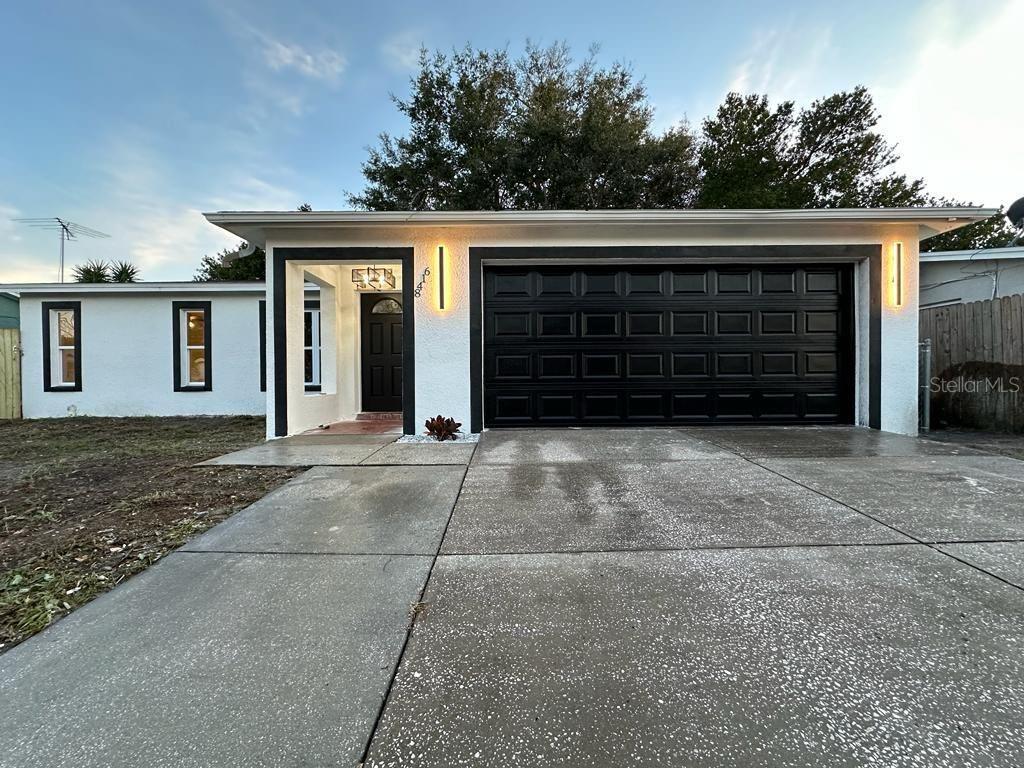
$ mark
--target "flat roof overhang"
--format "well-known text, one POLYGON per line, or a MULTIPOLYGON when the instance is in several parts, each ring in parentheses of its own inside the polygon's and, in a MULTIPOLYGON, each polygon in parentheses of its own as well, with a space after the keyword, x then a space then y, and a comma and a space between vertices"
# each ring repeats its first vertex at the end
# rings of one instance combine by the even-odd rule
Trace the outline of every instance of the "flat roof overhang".
POLYGON ((997 209, 974 207, 911 207, 905 208, 842 209, 697 209, 554 211, 228 211, 204 213, 207 220, 253 244, 265 246, 269 233, 278 236, 301 232, 385 228, 533 228, 566 230, 641 226, 685 232, 708 228, 727 228, 738 236, 766 230, 785 231, 795 234, 812 234, 831 229, 840 229, 852 235, 870 237, 887 227, 916 226, 920 240, 985 219, 997 213, 997 209))

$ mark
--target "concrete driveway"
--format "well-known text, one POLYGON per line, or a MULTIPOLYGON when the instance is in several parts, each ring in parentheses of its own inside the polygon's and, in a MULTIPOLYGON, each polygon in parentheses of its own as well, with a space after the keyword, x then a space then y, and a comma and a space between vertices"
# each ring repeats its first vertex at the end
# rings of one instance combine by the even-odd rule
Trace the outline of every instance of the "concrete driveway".
MULTIPOLYGON (((0 766, 228 766, 683 765, 1020 766, 1024 760, 1024 462, 954 445, 850 428, 725 428, 710 430, 507 431, 486 433, 477 449, 325 442, 325 466, 314 469, 0 659, 0 766)), ((223 460, 316 464, 315 440, 223 460)))

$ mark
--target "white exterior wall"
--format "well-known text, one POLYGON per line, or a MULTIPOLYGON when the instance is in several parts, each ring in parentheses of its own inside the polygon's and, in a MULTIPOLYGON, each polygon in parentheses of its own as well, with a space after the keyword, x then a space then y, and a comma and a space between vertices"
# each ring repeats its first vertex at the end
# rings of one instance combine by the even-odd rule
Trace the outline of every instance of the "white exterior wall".
POLYGON ((265 394, 260 391, 258 303, 263 294, 168 293, 142 295, 122 293, 101 295, 83 293, 48 296, 26 293, 21 295, 22 373, 23 412, 26 418, 60 417, 70 415, 115 416, 230 415, 257 415, 265 413, 265 394), (82 392, 43 392, 42 303, 46 301, 81 301, 82 392), (212 391, 174 392, 173 372, 172 301, 211 301, 212 391))
POLYGON ((920 262, 920 279, 921 283, 920 300, 922 306, 950 302, 968 303, 1024 293, 1024 252, 1020 258, 1010 259, 965 259, 958 261, 942 261, 920 262))
POLYGON ((912 230, 893 230, 885 235, 882 244, 881 391, 881 430, 907 434, 918 434, 919 325, 918 300, 918 266, 919 246, 916 231, 912 230), (903 263, 902 270, 903 285, 901 306, 896 306, 894 300, 894 254, 897 241, 902 244, 903 263))
MULTIPOLYGON (((469 426, 471 410, 468 253, 472 246, 559 246, 718 245, 750 246, 769 245, 835 245, 868 244, 882 246, 882 281, 889 273, 891 247, 898 240, 903 243, 904 306, 892 307, 884 284, 882 292, 881 345, 882 376, 881 429, 910 434, 917 432, 917 267, 918 235, 916 227, 880 229, 866 237, 864 231, 834 223, 790 229, 781 224, 746 227, 741 234, 728 225, 695 225, 684 228, 649 224, 620 224, 612 226, 573 225, 353 227, 329 232, 296 230, 268 232, 267 248, 307 246, 334 247, 355 246, 414 247, 414 274, 404 277, 418 283, 425 267, 432 269, 423 294, 414 304, 416 401, 415 422, 418 428, 428 417, 442 413, 469 426), (446 247, 448 299, 445 311, 437 306, 437 248, 446 247)), ((868 266, 857 267, 856 316, 856 424, 869 424, 869 299, 868 266)), ((292 422, 294 398, 289 396, 289 434, 317 425, 304 415, 292 422)), ((289 380, 297 378, 290 371, 301 370, 301 360, 289 359, 289 380)), ((273 369, 272 353, 268 350, 268 368, 273 369)), ((268 436, 273 434, 272 419, 268 419, 268 436)), ((295 319, 289 316, 289 328, 295 328, 295 319)), ((340 418, 348 416, 335 409, 340 418)))

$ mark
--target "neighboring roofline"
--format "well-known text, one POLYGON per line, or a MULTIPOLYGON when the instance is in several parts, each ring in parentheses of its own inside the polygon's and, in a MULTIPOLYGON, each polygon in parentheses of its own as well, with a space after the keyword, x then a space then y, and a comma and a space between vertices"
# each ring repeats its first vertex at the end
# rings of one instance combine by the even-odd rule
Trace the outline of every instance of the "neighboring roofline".
MULTIPOLYGON (((98 283, 41 283, 7 284, 0 285, 0 293, 9 293, 15 298, 23 294, 99 294, 103 295, 118 294, 215 294, 219 293, 240 294, 264 294, 266 290, 266 281, 213 281, 205 282, 182 281, 174 282, 98 283)), ((317 285, 306 284, 305 291, 318 291, 317 285)))
POLYGON ((920 262, 945 262, 1010 259, 1024 259, 1024 246, 967 250, 923 252, 920 255, 920 262))

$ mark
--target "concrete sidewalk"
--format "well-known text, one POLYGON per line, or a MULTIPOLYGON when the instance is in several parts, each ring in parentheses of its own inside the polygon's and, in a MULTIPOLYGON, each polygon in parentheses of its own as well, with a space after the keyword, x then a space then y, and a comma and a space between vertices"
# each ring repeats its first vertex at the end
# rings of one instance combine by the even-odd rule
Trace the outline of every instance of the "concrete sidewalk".
MULTIPOLYGON (((352 766, 365 751, 406 638, 412 608, 418 602, 466 471, 464 466, 331 467, 311 469, 122 585, 0 657, 0 766, 57 766, 75 768, 98 766, 239 766, 352 766)), ((288 447, 319 450, 326 461, 381 448, 381 442, 345 435, 288 447)))

